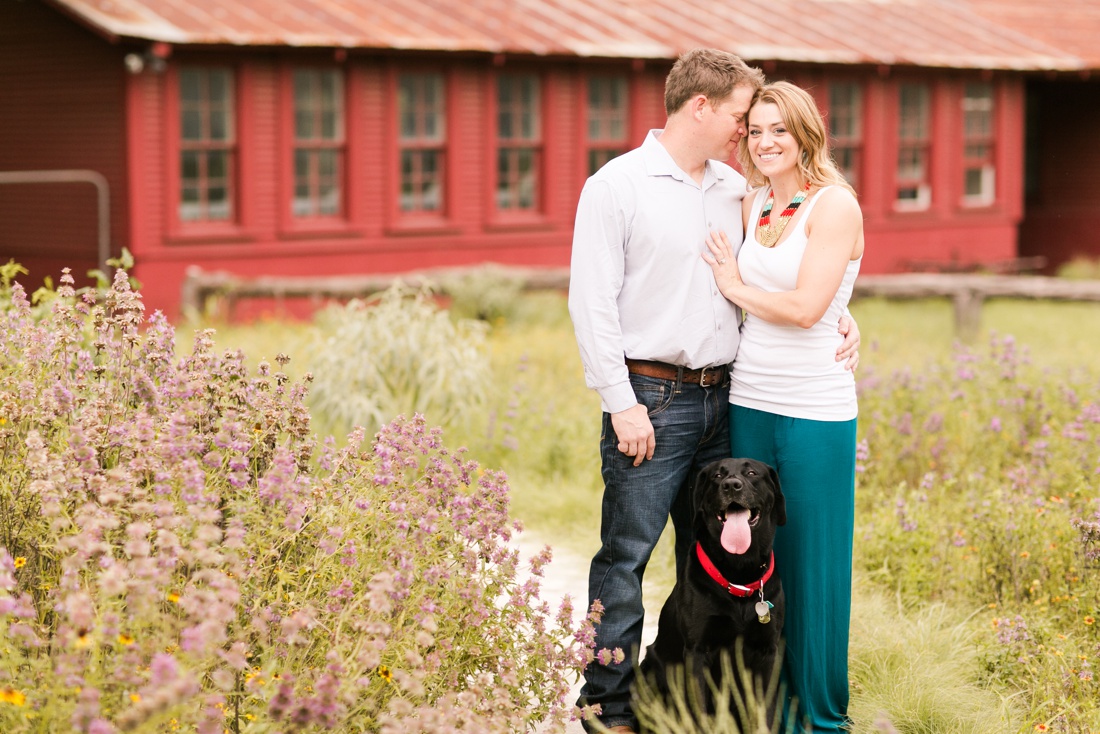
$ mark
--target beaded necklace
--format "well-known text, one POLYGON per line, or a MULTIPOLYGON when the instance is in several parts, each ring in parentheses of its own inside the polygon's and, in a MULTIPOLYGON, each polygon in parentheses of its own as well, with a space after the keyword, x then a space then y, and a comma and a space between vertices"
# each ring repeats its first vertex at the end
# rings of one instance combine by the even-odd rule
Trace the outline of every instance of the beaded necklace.
POLYGON ((759 218, 759 232, 757 238, 760 244, 765 247, 771 248, 777 243, 785 229, 787 224, 806 197, 811 185, 808 181, 805 188, 797 193, 792 200, 779 216, 778 220, 774 225, 770 220, 770 216, 774 203, 774 188, 770 190, 766 201, 759 218))

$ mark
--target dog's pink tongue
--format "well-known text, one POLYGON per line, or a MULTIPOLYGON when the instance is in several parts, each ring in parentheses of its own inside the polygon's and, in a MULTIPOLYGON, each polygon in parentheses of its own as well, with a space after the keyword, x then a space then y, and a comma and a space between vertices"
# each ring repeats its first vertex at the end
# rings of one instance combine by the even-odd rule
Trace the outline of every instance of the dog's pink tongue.
POLYGON ((721 534, 721 545, 728 552, 734 554, 743 554, 748 550, 751 544, 751 531, 749 525, 750 511, 746 509, 736 513, 727 514, 721 534))

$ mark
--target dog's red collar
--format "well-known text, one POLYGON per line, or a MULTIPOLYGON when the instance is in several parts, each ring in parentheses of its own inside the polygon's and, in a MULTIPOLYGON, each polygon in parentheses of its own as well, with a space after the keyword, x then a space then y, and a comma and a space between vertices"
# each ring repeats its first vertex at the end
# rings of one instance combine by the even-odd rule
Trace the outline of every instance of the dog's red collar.
POLYGON ((730 594, 740 597, 749 597, 759 592, 772 575, 775 567, 774 553, 770 554, 768 566, 762 577, 758 580, 747 585, 735 584, 726 580, 718 569, 705 553, 701 545, 697 541, 696 546, 696 554, 704 569, 711 578, 725 588, 730 594))

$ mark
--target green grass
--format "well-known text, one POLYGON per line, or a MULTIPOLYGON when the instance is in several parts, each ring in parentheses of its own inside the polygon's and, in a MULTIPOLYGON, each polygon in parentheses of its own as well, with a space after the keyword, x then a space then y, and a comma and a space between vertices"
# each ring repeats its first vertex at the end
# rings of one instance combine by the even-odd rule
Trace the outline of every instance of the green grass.
MULTIPOLYGON (((915 382, 905 399, 917 401, 912 407, 883 404, 880 396, 861 418, 861 434, 875 425, 886 433, 901 412, 915 411, 913 440, 876 443, 880 465, 908 466, 917 473, 908 480, 861 478, 858 526, 870 534, 856 543, 856 568, 881 555, 887 563, 858 575, 854 602, 852 659, 854 731, 947 734, 1023 732, 1041 724, 1071 732, 1100 730, 1092 702, 1096 691, 1078 680, 1065 695, 1063 680, 1080 672, 1077 656, 1097 658, 1088 638, 1049 625, 1100 613, 1100 597, 1080 582, 1068 592, 1028 589, 1027 606, 1003 599, 990 606, 982 596, 989 586, 957 584, 957 591, 932 586, 936 602, 930 603, 928 580, 942 577, 940 553, 966 554, 940 536, 978 516, 952 483, 970 479, 936 474, 937 492, 925 501, 918 487, 923 473, 938 464, 925 453, 906 457, 907 445, 927 453, 921 409, 947 412, 945 467, 954 453, 969 451, 982 460, 991 411, 998 412, 994 391, 1016 389, 997 375, 979 375, 967 404, 952 403, 947 396, 919 392, 921 380, 950 380, 952 356, 957 346, 951 303, 945 299, 898 301, 864 298, 851 305, 863 336, 859 378, 877 377, 883 388, 915 382), (1023 612, 1034 630, 1032 643, 1019 651, 999 648, 989 626, 993 614, 1004 618, 1023 612), (922 522, 921 533, 903 533, 897 528, 894 505, 900 497, 922 522), (1026 656, 1027 668, 1013 667, 1026 656)), ((472 459, 508 473, 514 514, 538 537, 587 558, 597 549, 601 488, 598 453, 600 414, 598 396, 586 389, 563 295, 544 293, 520 297, 494 324, 489 339, 494 384, 486 410, 444 430, 447 445, 469 447, 472 459)), ((1087 406, 1100 366, 1100 305, 994 299, 983 305, 980 336, 970 348, 984 354, 993 339, 1012 335, 1021 354, 1035 366, 1028 379, 1047 381, 1040 391, 1048 400, 1076 386, 1087 406)), ((320 342, 308 325, 275 323, 218 326, 218 344, 243 348, 252 363, 284 351, 294 359, 286 369, 293 377, 311 369, 309 358, 320 342)), ((661 600, 673 581, 671 548, 665 538, 647 571, 647 599, 661 600)), ((1009 542, 993 548, 978 541, 1004 531, 976 525, 966 531, 981 548, 982 562, 1015 569, 1022 563, 1009 542), (1012 555, 989 560, 995 551, 1012 555)), ((972 492, 990 498, 1012 491, 996 482, 1008 454, 972 492)), ((1042 415, 1056 436, 1071 418, 1042 415)), ((973 570, 977 561, 957 554, 958 567, 973 570)), ((1096 487, 1074 490, 1079 506, 1096 487)), ((1044 584, 1066 583, 1043 572, 1044 584)), ((1000 366, 993 360, 978 367, 993 372, 1000 366)), ((1001 444, 1011 449, 1012 434, 1005 432, 1001 444)), ((1070 543, 1068 528, 1062 528, 1060 543, 1070 543)), ((1041 537, 1023 539, 1038 549, 1041 537)), ((881 478, 898 476, 879 469, 881 478)))

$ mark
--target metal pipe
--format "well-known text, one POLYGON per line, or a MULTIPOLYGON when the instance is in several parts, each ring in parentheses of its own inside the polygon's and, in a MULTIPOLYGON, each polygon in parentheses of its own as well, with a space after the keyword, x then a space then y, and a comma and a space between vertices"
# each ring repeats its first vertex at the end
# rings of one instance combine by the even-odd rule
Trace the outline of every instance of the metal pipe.
POLYGON ((41 183, 89 183, 95 187, 97 194, 98 261, 100 270, 110 278, 107 262, 110 258, 110 228, 109 185, 106 177, 96 171, 81 169, 64 170, 0 171, 0 184, 41 183))

